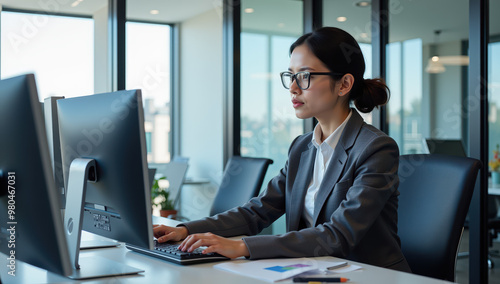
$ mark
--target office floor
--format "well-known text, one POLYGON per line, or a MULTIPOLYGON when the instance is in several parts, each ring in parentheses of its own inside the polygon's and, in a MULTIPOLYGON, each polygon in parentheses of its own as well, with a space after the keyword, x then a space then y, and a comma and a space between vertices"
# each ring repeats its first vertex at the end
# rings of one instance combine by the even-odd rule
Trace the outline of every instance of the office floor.
MULTIPOLYGON (((462 258, 459 258, 457 262, 456 269, 456 282, 462 284, 469 283, 469 272, 468 274, 469 259, 466 257, 462 258)), ((489 284, 496 284, 500 283, 500 257, 494 257, 493 260, 495 264, 494 268, 489 270, 489 284)), ((468 251, 469 239, 469 234, 468 230, 464 230, 462 241, 460 247, 460 251, 468 251)), ((498 240, 494 243, 493 250, 500 251, 500 243, 498 240)))

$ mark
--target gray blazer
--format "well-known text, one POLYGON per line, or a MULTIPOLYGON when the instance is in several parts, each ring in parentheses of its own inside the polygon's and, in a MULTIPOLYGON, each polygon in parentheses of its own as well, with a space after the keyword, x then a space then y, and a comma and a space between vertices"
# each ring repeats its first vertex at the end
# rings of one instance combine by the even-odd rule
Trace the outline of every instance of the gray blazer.
POLYGON ((303 218, 304 201, 306 192, 312 177, 316 148, 311 144, 312 132, 297 137, 290 146, 288 161, 278 175, 270 181, 266 190, 245 204, 215 216, 181 224, 187 227, 190 233, 210 232, 222 236, 249 235, 243 239, 249 250, 251 259, 286 257, 333 256, 370 264, 409 272, 410 269, 400 249, 400 240, 397 233, 398 186, 399 182, 397 173, 399 152, 396 142, 376 128, 365 123, 355 109, 345 128, 337 145, 317 194, 313 219, 314 227, 306 228, 303 218), (286 219, 287 233, 280 235, 264 235, 254 236, 285 213, 286 219))

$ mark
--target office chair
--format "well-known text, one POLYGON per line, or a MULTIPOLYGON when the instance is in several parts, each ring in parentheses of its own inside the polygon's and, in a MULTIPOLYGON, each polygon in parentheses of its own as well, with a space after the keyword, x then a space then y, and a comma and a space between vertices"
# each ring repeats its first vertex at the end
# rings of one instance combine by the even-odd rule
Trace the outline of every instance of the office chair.
MULTIPOLYGON (((490 248, 493 247, 493 241, 497 238, 500 231, 500 218, 497 217, 499 208, 497 197, 499 196, 489 194, 487 202, 488 202, 487 226, 488 236, 488 245, 490 248)), ((491 249, 488 252, 488 260, 487 258, 488 268, 490 269, 494 268, 495 264, 492 257, 500 257, 499 251, 491 249)), ((463 251, 459 252, 457 258, 464 258, 469 257, 469 251, 463 251)), ((467 216, 464 224, 464 228, 469 228, 469 221, 467 216)))
MULTIPOLYGON (((499 207, 498 205, 499 199, 498 201, 498 196, 492 195, 488 195, 488 219, 487 223, 488 237, 488 246, 491 248, 493 247, 493 241, 497 238, 500 231, 500 219, 498 216, 498 211, 499 207)), ((494 250, 489 248, 488 255, 488 264, 489 268, 494 268, 495 264, 492 257, 500 257, 500 253, 494 250)))
POLYGON ((210 212, 210 216, 212 216, 225 211, 244 204, 252 198, 258 195, 262 185, 268 166, 274 162, 270 159, 264 158, 254 158, 237 156, 233 156, 229 160, 224 171, 222 181, 212 205, 210 212))
POLYGON ((478 172, 481 167, 481 162, 471 158, 434 154, 400 155, 399 165, 400 191, 398 211, 398 226, 402 249, 413 273, 426 276, 450 281, 454 281, 456 257, 465 219, 471 200, 478 172))

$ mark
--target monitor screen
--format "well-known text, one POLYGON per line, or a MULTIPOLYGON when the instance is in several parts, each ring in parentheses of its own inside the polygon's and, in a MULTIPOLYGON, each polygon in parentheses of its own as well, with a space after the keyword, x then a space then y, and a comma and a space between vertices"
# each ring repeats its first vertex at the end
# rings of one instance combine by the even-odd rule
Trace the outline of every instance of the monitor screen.
POLYGON ((0 251, 8 258, 8 267, 2 267, 2 281, 9 281, 9 277, 14 277, 19 260, 61 275, 69 276, 71 272, 68 250, 63 229, 59 196, 56 192, 42 113, 36 89, 34 74, 29 74, 0 81, 0 132, 3 136, 0 140, 0 184, 2 191, 0 198, 0 251))
POLYGON ((426 139, 426 145, 429 153, 434 154, 455 155, 453 156, 467 157, 462 141, 461 140, 443 139, 426 139))
POLYGON ((147 163, 144 124, 144 117, 141 94, 139 90, 130 90, 73 98, 57 100, 61 154, 65 187, 67 192, 66 211, 80 201, 69 200, 72 188, 68 186, 68 181, 71 175, 70 166, 75 159, 94 159, 96 167, 96 182, 86 182, 86 193, 84 198, 83 221, 82 229, 112 239, 145 247, 152 248, 153 244, 151 213, 151 196, 147 163))

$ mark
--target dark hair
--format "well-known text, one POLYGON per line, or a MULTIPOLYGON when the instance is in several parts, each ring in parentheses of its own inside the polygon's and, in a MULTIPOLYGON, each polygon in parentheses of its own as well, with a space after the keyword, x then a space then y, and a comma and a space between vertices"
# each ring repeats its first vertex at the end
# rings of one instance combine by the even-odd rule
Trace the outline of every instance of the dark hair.
POLYGON ((373 108, 387 103, 389 94, 389 90, 383 79, 379 78, 373 79, 364 79, 365 66, 363 54, 356 40, 348 33, 341 29, 332 27, 322 27, 311 33, 306 34, 297 39, 290 47, 290 55, 295 48, 305 43, 317 58, 321 60, 328 68, 332 72, 343 74, 342 76, 332 76, 336 81, 349 72, 354 78, 354 84, 349 95, 349 101, 353 101, 357 109, 362 112, 367 113, 373 110, 373 108))

